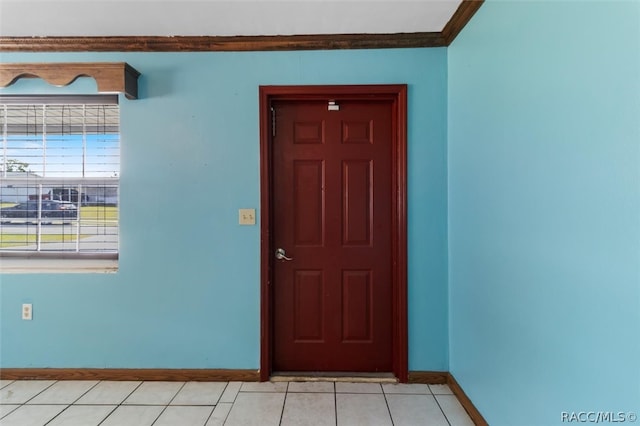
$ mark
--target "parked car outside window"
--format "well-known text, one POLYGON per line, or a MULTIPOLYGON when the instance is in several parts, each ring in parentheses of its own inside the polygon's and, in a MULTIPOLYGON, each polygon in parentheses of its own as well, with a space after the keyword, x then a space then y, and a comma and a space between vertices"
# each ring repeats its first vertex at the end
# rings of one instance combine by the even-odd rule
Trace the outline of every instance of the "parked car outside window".
MULTIPOLYGON (((41 200, 41 218, 53 218, 74 219, 78 219, 78 209, 76 205, 70 202, 53 200, 41 200)), ((12 207, 4 208, 0 209, 0 217, 4 219, 9 218, 38 218, 38 201, 29 201, 22 203, 20 203, 12 207)))

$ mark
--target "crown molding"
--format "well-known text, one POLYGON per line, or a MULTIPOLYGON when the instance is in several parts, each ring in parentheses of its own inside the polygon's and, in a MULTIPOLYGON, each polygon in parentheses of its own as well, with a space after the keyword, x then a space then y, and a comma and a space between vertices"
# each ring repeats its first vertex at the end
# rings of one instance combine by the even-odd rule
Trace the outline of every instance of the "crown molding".
POLYGON ((462 2, 452 17, 441 32, 443 38, 446 46, 450 45, 457 36, 471 19, 484 2, 484 0, 463 0, 462 2))
POLYGON ((440 33, 405 33, 401 34, 337 34, 315 35, 271 36, 134 36, 84 37, 0 37, 0 52, 112 52, 116 51, 129 52, 179 52, 268 51, 323 50, 429 47, 444 47, 444 40, 440 33))
POLYGON ((168 52, 278 51, 314 50, 369 49, 438 47, 448 46, 480 7, 484 0, 464 0, 441 32, 427 32, 380 34, 323 34, 279 36, 102 36, 62 37, 0 37, 0 52, 168 52))

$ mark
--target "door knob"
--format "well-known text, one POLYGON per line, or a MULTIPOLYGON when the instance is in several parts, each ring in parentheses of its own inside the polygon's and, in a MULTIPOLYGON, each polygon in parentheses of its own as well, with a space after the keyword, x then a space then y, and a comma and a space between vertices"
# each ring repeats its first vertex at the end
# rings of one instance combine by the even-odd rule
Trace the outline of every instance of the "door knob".
POLYGON ((280 248, 279 247, 276 251, 275 255, 276 259, 280 260, 291 261, 294 259, 286 256, 286 253, 284 249, 280 248))

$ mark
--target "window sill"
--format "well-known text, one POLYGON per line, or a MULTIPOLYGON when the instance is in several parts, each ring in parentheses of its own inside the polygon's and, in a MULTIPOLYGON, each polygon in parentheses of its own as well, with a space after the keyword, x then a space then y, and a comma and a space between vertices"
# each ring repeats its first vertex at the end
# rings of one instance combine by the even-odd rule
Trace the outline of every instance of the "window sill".
POLYGON ((41 257, 31 256, 17 256, 13 255, 9 256, 4 255, 0 257, 0 274, 50 273, 114 273, 118 271, 118 260, 117 255, 109 258, 103 257, 92 257, 88 256, 55 258, 50 256, 41 257))

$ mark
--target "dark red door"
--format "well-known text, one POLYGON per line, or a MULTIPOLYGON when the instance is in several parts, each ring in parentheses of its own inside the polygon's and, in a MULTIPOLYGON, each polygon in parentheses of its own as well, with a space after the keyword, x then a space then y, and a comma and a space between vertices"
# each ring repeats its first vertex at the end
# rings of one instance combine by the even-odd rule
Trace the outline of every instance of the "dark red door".
POLYGON ((275 133, 272 139, 273 167, 273 187, 272 237, 273 250, 282 249, 286 254, 273 262, 273 371, 391 372, 393 368, 392 335, 392 169, 393 105, 391 101, 344 100, 331 107, 327 101, 280 101, 272 103, 275 116, 275 133))

